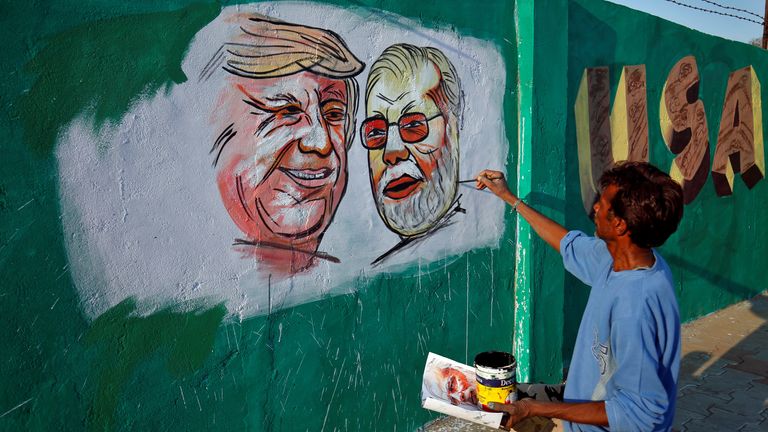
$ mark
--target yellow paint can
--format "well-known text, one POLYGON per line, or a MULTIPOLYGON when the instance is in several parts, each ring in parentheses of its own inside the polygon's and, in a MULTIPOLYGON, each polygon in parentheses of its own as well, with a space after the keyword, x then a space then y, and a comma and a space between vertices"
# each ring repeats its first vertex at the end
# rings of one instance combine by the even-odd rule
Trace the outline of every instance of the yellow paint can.
POLYGON ((516 363, 514 356, 508 352, 491 351, 476 354, 474 362, 476 377, 478 402, 484 410, 489 410, 487 405, 491 402, 510 403, 517 400, 516 363))

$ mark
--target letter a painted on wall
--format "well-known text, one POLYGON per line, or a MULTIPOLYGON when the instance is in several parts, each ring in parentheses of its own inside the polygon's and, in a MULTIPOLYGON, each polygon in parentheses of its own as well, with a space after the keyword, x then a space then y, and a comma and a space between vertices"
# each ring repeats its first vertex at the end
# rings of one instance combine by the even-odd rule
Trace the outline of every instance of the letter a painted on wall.
POLYGON ((729 75, 714 158, 712 173, 713 181, 717 194, 721 196, 733 194, 733 179, 735 173, 741 173, 742 180, 750 189, 765 176, 765 170, 760 83, 751 65, 733 72, 729 75))
POLYGON ((612 167, 615 161, 629 160, 636 161, 648 161, 648 133, 645 65, 623 67, 613 109, 609 115, 610 93, 609 71, 607 67, 586 68, 583 73, 574 107, 576 122, 580 182, 583 204, 586 212, 590 213, 597 194, 597 181, 604 170, 612 167))
POLYGON ((703 101, 698 98, 700 78, 695 58, 689 55, 678 61, 671 69, 664 85, 660 102, 660 127, 665 144, 673 154, 677 155, 672 164, 669 175, 683 186, 684 201, 687 205, 694 200, 705 184, 709 170, 710 152, 709 148, 708 129, 703 101))

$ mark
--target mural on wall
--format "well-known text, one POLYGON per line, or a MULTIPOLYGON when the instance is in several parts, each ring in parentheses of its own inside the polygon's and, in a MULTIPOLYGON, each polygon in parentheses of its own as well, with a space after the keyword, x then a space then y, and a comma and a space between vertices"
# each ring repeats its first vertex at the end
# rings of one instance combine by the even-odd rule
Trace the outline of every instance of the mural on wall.
POLYGON ((452 223, 451 219, 458 213, 465 213, 457 198, 459 163, 459 126, 461 114, 461 90, 458 75, 448 58, 438 49, 398 43, 386 49, 372 66, 365 92, 366 118, 361 125, 361 142, 367 150, 371 189, 378 213, 385 225, 401 237, 401 241, 374 260, 372 264, 378 264, 397 251, 425 238, 436 231, 452 223), (395 127, 398 133, 389 134, 390 127, 395 127))
POLYGON ((741 177, 745 184, 750 189, 765 176, 765 167, 760 84, 753 67, 749 66, 731 73, 728 78, 725 100, 723 106, 717 144, 714 155, 712 175, 717 195, 730 195, 733 191, 733 178, 735 173, 741 173, 741 177))
POLYGON ((623 67, 613 108, 609 115, 610 101, 610 86, 608 67, 586 68, 582 76, 574 108, 576 122, 581 195, 585 211, 589 214, 597 198, 598 190, 597 182, 601 173, 610 168, 616 161, 627 160, 648 161, 648 131, 645 74, 645 66, 639 65, 623 67))
POLYGON ((699 193, 706 182, 709 169, 710 152, 708 130, 704 104, 699 97, 700 77, 695 57, 687 56, 677 62, 671 69, 663 88, 660 103, 660 126, 663 139, 668 149, 676 155, 670 170, 670 176, 683 186, 685 204, 691 203, 699 193))
POLYGON ((347 187, 347 151, 353 139, 357 98, 357 83, 353 77, 361 72, 364 66, 349 50, 339 36, 327 30, 243 16, 239 34, 220 48, 203 71, 201 77, 208 77, 214 69, 221 68, 231 74, 214 110, 219 134, 211 150, 215 157, 216 178, 223 203, 231 218, 247 238, 237 238, 234 243, 244 256, 253 256, 280 274, 290 274, 309 268, 318 258, 338 263, 339 259, 317 249, 330 224, 347 187))
POLYGON ((56 152, 59 174, 63 224, 72 273, 88 316, 94 317, 128 297, 137 298, 150 311, 162 305, 200 299, 212 303, 225 302, 230 313, 241 318, 357 289, 358 281, 378 274, 406 271, 419 278, 431 263, 448 263, 470 249, 496 246, 504 230, 502 203, 459 182, 486 167, 503 170, 508 148, 503 122, 502 104, 505 76, 503 59, 491 43, 442 29, 423 28, 416 22, 388 15, 388 20, 373 20, 344 8, 300 2, 229 7, 194 37, 181 66, 189 81, 139 99, 119 121, 95 130, 88 112, 83 112, 60 136, 56 152), (366 83, 365 97, 359 97, 359 83, 366 83), (459 144, 459 134, 473 139, 459 144))
MULTIPOLYGON (((610 85, 607 67, 585 68, 574 105, 576 123, 581 195, 585 210, 589 215, 597 193, 597 179, 603 170, 622 160, 648 161, 648 141, 645 66, 624 66, 612 113, 608 114, 609 107, 610 85)), ((685 203, 689 204, 694 201, 706 183, 710 168, 709 136, 704 103, 699 97, 700 77, 695 56, 686 56, 679 60, 670 70, 664 85, 660 101, 659 121, 663 139, 668 149, 676 156, 670 169, 670 175, 683 186, 685 203)), ((723 196, 732 194, 734 173, 740 173, 745 185, 750 189, 765 176, 765 164, 760 97, 760 83, 751 65, 731 73, 728 79, 720 126, 712 164, 712 181, 717 195, 723 196)))
POLYGON ((611 115, 611 136, 613 160, 621 160, 648 161, 648 128, 646 90, 646 74, 645 65, 623 66, 611 115))
POLYGON ((610 91, 608 67, 585 69, 579 85, 574 111, 576 118, 576 127, 578 150, 579 172, 581 195, 585 211, 590 214, 598 194, 597 181, 599 175, 613 164, 611 145, 609 108, 610 98, 610 91))

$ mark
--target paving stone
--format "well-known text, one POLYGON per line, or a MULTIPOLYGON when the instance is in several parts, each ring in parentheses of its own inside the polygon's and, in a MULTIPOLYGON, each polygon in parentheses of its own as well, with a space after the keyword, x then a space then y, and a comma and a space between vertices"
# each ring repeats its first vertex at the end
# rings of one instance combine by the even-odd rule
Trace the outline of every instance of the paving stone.
POLYGON ((678 382, 678 395, 684 390, 697 387, 701 384, 702 379, 701 377, 687 376, 680 376, 678 382))
POLYGON ((767 425, 765 421, 761 423, 750 423, 746 424, 740 429, 737 430, 740 432, 764 432, 768 431, 768 423, 767 425))
POLYGON ((762 418, 761 414, 768 406, 768 402, 767 395, 762 386, 752 386, 751 388, 734 392, 731 395, 732 399, 726 403, 717 405, 717 407, 737 414, 748 415, 756 415, 762 418))
POLYGON ((762 431, 763 432, 768 431, 768 409, 766 409, 761 412, 762 420, 755 423, 748 423, 743 426, 739 431, 748 432, 762 431))
POLYGON ((710 408, 711 415, 702 420, 722 431, 734 431, 751 423, 757 423, 763 420, 762 416, 758 413, 750 415, 743 415, 724 410, 717 407, 710 408))
POLYGON ((688 367, 698 367, 703 364, 711 358, 711 353, 705 351, 697 350, 692 350, 682 355, 681 362, 681 370, 688 367))
POLYGON ((682 430, 685 423, 694 420, 699 420, 707 417, 703 414, 692 411, 678 407, 676 407, 675 417, 673 424, 673 430, 682 430))
POLYGON ((765 351, 766 343, 768 343, 768 336, 762 333, 757 334, 753 334, 743 339, 739 344, 739 348, 745 350, 749 350, 757 352, 765 351))
POLYGON ((746 356, 741 363, 726 366, 726 367, 749 373, 765 378, 768 378, 768 361, 764 361, 750 356, 746 356))
POLYGON ((700 377, 705 377, 713 375, 722 375, 725 371, 725 367, 730 365, 734 365, 736 362, 728 360, 722 358, 718 358, 707 367, 707 368, 700 372, 700 377))
POLYGON ((676 405, 678 409, 694 412, 704 416, 710 415, 709 408, 725 402, 723 399, 715 397, 709 394, 704 393, 694 390, 686 392, 678 397, 676 405))
POLYGON ((721 374, 716 376, 710 375, 705 376, 697 390, 703 392, 707 393, 719 398, 730 400, 730 393, 735 391, 750 388, 753 382, 761 378, 760 376, 732 369, 727 369, 721 374))
POLYGON ((703 419, 701 420, 693 420, 684 424, 682 431, 685 432, 714 432, 735 431, 735 428, 721 429, 716 425, 714 425, 708 422, 708 419, 703 419))
MULTIPOLYGON (((768 349, 762 349, 751 356, 756 359, 768 362, 768 349)), ((768 333, 763 337, 761 337, 763 345, 761 346, 765 347, 768 346, 768 333)))
POLYGON ((697 381, 700 377, 692 375, 696 372, 708 361, 711 359, 711 354, 699 351, 695 351, 684 355, 681 361, 679 375, 679 383, 697 381))
POLYGON ((724 359, 732 361, 737 364, 744 362, 745 358, 752 357, 759 351, 753 350, 745 350, 739 345, 736 346, 723 355, 724 359))

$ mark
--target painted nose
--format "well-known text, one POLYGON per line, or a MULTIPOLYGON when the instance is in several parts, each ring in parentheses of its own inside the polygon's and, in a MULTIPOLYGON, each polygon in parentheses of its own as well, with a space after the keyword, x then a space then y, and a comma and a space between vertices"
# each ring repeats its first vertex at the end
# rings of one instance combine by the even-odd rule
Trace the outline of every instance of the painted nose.
POLYGON ((409 158, 409 151, 405 146, 400 137, 397 127, 391 126, 395 130, 390 130, 388 134, 389 138, 386 144, 383 156, 383 159, 386 164, 391 166, 396 164, 409 158))
POLYGON ((322 118, 317 118, 312 121, 308 116, 306 120, 312 122, 307 126, 308 130, 306 134, 299 139, 299 149, 304 153, 316 153, 323 157, 329 156, 333 149, 333 145, 331 141, 330 133, 327 129, 327 125, 322 118))

